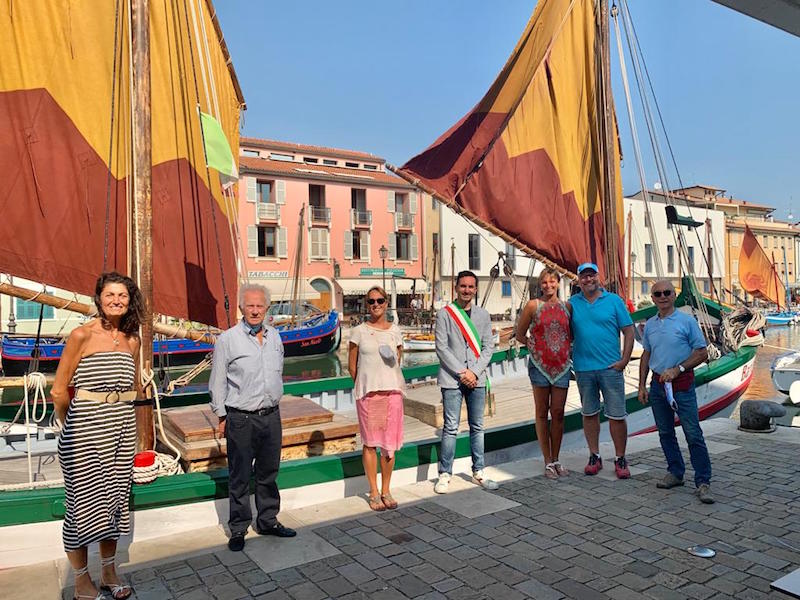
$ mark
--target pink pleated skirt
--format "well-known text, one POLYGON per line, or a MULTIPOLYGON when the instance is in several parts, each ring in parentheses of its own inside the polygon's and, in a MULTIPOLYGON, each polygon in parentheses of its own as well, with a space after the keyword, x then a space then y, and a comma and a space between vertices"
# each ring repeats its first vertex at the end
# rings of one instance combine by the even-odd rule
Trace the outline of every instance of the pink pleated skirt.
POLYGON ((363 445, 371 447, 379 448, 391 458, 396 450, 402 448, 403 436, 403 394, 399 391, 380 391, 370 393, 356 401, 356 405, 360 431, 363 445))

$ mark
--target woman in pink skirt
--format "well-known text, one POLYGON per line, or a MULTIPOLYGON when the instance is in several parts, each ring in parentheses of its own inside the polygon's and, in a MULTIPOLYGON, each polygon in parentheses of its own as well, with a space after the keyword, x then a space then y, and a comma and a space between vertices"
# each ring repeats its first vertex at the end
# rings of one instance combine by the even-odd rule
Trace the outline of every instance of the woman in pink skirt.
POLYGON ((404 379, 400 365, 402 354, 402 336, 397 324, 387 322, 386 315, 388 300, 387 292, 380 286, 373 286, 366 295, 368 320, 353 329, 350 336, 348 369, 353 380, 360 431, 363 445, 362 457, 364 469, 370 488, 368 500, 371 509, 377 511, 397 508, 397 503, 390 494, 390 481, 395 462, 395 451, 401 448, 403 436, 403 405, 404 379), (376 447, 381 449, 381 491, 377 486, 377 458, 376 447))

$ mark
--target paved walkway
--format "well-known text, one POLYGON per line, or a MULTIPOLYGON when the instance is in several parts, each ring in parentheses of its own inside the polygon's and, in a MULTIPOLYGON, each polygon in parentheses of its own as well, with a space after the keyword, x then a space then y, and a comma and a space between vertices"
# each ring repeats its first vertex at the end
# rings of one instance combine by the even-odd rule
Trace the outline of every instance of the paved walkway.
MULTIPOLYGON (((664 460, 654 434, 631 440, 632 480, 618 481, 613 477, 612 451, 605 446, 606 467, 597 478, 582 476, 583 453, 567 454, 564 461, 577 472, 556 482, 541 477, 541 461, 528 460, 492 467, 493 476, 504 480, 499 491, 488 493, 457 477, 448 496, 433 496, 429 481, 396 490, 401 506, 398 510, 372 514, 362 498, 351 498, 285 513, 283 523, 300 528, 298 537, 287 541, 250 535, 243 554, 226 550, 224 534, 218 527, 126 549, 127 573, 139 600, 262 599, 286 600, 361 599, 559 599, 744 599, 789 597, 769 589, 770 582, 800 566, 800 523, 794 520, 800 483, 796 466, 800 445, 800 429, 781 428, 775 435, 738 433, 729 419, 705 422, 714 471, 713 489, 718 503, 704 506, 695 498, 689 470, 686 487, 667 491, 656 489, 655 482, 662 477, 664 460), (694 543, 710 546, 718 552, 713 559, 695 558, 685 551, 694 543)), ((60 587, 72 578, 62 564, 49 563, 0 573, 0 597, 43 598, 71 597, 72 590, 60 587)))

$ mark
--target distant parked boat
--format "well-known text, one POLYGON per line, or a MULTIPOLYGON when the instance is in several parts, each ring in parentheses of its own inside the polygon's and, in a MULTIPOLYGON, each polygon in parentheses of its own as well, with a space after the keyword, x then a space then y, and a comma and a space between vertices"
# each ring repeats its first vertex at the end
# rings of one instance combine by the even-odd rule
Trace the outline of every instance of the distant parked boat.
POLYGON ((784 326, 797 324, 800 320, 800 313, 791 311, 783 311, 779 312, 770 312, 765 315, 767 326, 784 326))

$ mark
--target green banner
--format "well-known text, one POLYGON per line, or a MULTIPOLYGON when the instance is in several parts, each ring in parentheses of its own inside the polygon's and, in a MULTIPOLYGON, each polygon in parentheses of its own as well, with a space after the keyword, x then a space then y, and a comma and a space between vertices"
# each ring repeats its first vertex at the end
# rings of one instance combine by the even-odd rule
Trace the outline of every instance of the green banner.
MULTIPOLYGON (((378 277, 383 276, 384 270, 379 267, 370 267, 366 268, 362 267, 360 270, 360 276, 365 277, 378 277)), ((385 268, 385 274, 387 277, 398 276, 402 277, 405 276, 405 268, 385 268)))

